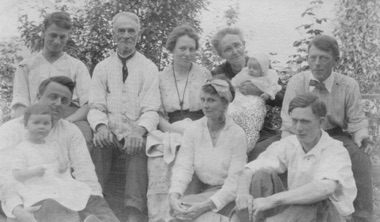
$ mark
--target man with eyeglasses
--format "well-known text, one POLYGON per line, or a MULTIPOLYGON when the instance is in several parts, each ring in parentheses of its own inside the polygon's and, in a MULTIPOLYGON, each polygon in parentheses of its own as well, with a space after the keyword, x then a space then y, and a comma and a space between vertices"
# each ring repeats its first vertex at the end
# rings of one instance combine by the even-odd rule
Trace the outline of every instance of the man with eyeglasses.
POLYGON ((333 138, 341 141, 350 154, 352 165, 352 169, 358 190, 358 194, 354 202, 355 211, 353 214, 354 221, 371 221, 373 208, 372 203, 372 193, 371 162, 368 154, 371 152, 372 147, 368 145, 369 138, 368 127, 368 119, 366 118, 360 102, 361 97, 358 83, 353 78, 334 72, 333 69, 339 60, 339 47, 337 41, 332 37, 325 35, 318 35, 310 43, 308 47, 308 54, 307 61, 311 70, 293 76, 289 81, 285 95, 281 112, 282 124, 282 138, 294 134, 295 130, 292 126, 292 121, 288 113, 289 104, 291 100, 300 94, 310 92, 315 95, 326 104, 327 108, 326 120, 323 129, 333 138))
POLYGON ((154 63, 135 50, 140 36, 140 21, 137 15, 129 12, 121 12, 114 16, 112 34, 117 47, 116 52, 98 64, 95 68, 91 82, 89 99, 90 109, 88 116, 88 121, 95 132, 94 139, 95 148, 91 154, 100 184, 104 189, 111 167, 113 157, 122 153, 126 153, 126 178, 124 206, 128 212, 128 217, 127 221, 132 222, 140 221, 146 209, 146 197, 148 181, 147 172, 147 158, 145 151, 146 134, 157 127, 159 120, 157 112, 160 105, 160 94, 158 84, 158 70, 154 63))

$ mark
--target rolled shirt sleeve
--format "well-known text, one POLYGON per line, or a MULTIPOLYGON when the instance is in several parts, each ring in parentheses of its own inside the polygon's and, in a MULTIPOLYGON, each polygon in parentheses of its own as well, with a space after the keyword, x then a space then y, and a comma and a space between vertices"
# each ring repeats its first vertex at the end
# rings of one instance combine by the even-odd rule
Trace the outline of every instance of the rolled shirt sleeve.
POLYGON ((11 105, 12 109, 14 109, 16 105, 22 105, 26 107, 30 105, 32 101, 30 101, 30 93, 27 73, 28 67, 26 66, 28 65, 23 62, 21 62, 18 66, 15 72, 13 83, 13 96, 11 105))
POLYGON ((76 85, 75 89, 74 89, 78 97, 79 101, 79 105, 82 106, 88 103, 89 98, 89 94, 91 79, 89 72, 87 68, 83 63, 78 61, 76 73, 76 80, 75 78, 76 85))
POLYGON ((355 81, 353 81, 352 86, 349 91, 347 89, 346 102, 347 106, 346 107, 347 132, 352 133, 365 128, 368 128, 368 120, 365 116, 360 100, 361 100, 361 96, 359 88, 359 84, 355 81))
POLYGON ((97 65, 94 70, 92 78, 90 84, 89 103, 90 109, 87 118, 90 125, 93 130, 96 131, 96 126, 100 124, 104 124, 104 125, 108 126, 107 105, 106 97, 108 92, 107 91, 107 76, 103 70, 103 66, 97 65))
POLYGON ((352 204, 357 194, 357 189, 355 183, 354 177, 353 177, 351 160, 347 151, 340 142, 336 141, 337 145, 333 149, 329 150, 329 155, 325 155, 325 159, 321 160, 320 166, 315 176, 315 180, 326 180, 324 179, 335 181, 337 182, 337 186, 333 194, 330 198, 333 203, 338 206, 337 208, 342 215, 346 216, 350 214, 354 211, 352 204))
POLYGON ((146 68, 146 72, 152 73, 151 78, 145 78, 143 86, 141 102, 140 106, 142 115, 138 120, 138 125, 144 127, 149 133, 157 127, 159 121, 159 117, 157 112, 161 106, 161 102, 159 86, 159 75, 156 67, 152 63, 152 65, 146 68))

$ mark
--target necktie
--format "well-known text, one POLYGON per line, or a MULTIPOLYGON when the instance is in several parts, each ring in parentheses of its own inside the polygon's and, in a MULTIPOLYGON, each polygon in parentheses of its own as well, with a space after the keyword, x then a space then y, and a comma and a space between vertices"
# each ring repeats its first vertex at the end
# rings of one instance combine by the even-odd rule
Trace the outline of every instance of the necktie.
POLYGON ((126 64, 123 64, 122 70, 123 76, 123 83, 124 83, 128 76, 128 70, 126 64))
POLYGON ((319 81, 315 80, 312 79, 311 81, 310 79, 309 86, 314 86, 318 91, 322 92, 327 91, 327 89, 324 83, 320 83, 319 81))

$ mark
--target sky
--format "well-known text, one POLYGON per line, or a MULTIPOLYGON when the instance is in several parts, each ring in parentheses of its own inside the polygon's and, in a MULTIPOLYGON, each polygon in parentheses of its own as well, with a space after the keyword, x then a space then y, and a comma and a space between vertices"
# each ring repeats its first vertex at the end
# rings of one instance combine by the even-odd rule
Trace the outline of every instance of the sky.
MULTIPOLYGON (((208 10, 203 11, 200 16, 201 24, 203 31, 203 39, 212 34, 218 29, 226 25, 223 19, 223 13, 231 6, 238 8, 239 15, 239 19, 236 25, 242 29, 244 33, 248 53, 262 53, 266 54, 273 53, 278 53, 270 59, 280 61, 280 64, 284 66, 290 55, 295 53, 293 42, 302 38, 303 33, 296 30, 297 26, 308 23, 310 20, 301 17, 302 12, 308 7, 310 0, 209 0, 208 10)), ((0 0, 0 39, 8 38, 19 35, 17 29, 19 16, 25 13, 31 18, 38 19, 38 14, 35 9, 30 8, 30 3, 34 2, 44 6, 52 7, 54 0, 0 0)), ((318 16, 328 18, 328 22, 321 27, 328 34, 332 33, 334 26, 333 20, 335 16, 334 9, 336 0, 325 0, 322 8, 318 10, 318 16)))

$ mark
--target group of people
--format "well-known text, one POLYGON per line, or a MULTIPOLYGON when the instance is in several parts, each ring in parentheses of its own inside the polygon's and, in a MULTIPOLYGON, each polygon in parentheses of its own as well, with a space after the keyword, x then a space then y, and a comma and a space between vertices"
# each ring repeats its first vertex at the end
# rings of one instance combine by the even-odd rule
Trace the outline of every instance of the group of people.
POLYGON ((210 71, 194 62, 199 45, 199 36, 191 26, 179 25, 168 36, 166 48, 172 55, 173 63, 159 73, 155 64, 136 50, 141 30, 139 16, 130 12, 120 12, 112 19, 112 32, 117 51, 95 66, 92 77, 83 63, 65 53, 64 49, 72 27, 70 16, 64 12, 55 12, 44 18, 44 46, 41 52, 21 62, 15 73, 12 107, 16 118, 0 126, 0 197, 2 209, 9 221, 65 221, 106 222, 119 221, 103 197, 103 193, 115 155, 126 154, 126 176, 124 208, 128 215, 127 221, 138 222, 147 214, 150 221, 343 221, 372 221, 372 187, 368 140, 368 122, 361 107, 359 85, 351 78, 332 71, 339 58, 339 48, 336 39, 325 35, 316 36, 309 44, 307 61, 311 70, 293 76, 285 90, 265 55, 246 55, 244 36, 239 28, 226 27, 216 32, 211 41, 216 54, 226 61, 210 71), (269 112, 272 106, 281 106, 282 134, 274 125, 269 112))

